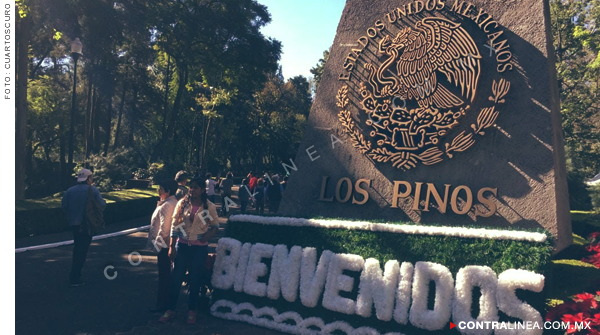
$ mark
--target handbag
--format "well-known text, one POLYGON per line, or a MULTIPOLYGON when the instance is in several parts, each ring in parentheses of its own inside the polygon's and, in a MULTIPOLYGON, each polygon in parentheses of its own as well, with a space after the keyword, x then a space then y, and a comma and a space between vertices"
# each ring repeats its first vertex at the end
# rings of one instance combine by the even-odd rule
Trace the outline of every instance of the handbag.
POLYGON ((101 206, 95 199, 91 186, 88 186, 87 197, 83 227, 82 227, 84 231, 89 235, 96 235, 102 231, 105 227, 105 224, 103 216, 103 210, 101 206))

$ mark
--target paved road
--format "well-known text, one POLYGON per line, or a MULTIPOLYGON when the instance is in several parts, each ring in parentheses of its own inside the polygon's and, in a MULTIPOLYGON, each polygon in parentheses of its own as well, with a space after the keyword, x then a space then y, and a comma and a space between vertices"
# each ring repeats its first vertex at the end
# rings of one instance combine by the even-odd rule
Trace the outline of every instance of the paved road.
MULTIPOLYGON (((240 323, 213 318, 205 311, 199 314, 197 326, 186 325, 184 318, 187 307, 186 290, 182 289, 179 304, 178 315, 175 321, 166 325, 159 324, 157 320, 161 315, 149 313, 148 308, 156 303, 157 275, 156 257, 151 251, 144 249, 148 232, 140 232, 131 234, 92 242, 83 274, 86 285, 78 288, 68 288, 68 281, 72 252, 72 245, 42 250, 31 251, 15 254, 16 285, 16 334, 38 335, 43 334, 92 334, 96 335, 113 334, 222 334, 275 335, 280 333, 240 323), (117 277, 113 280, 106 279, 104 272, 107 266, 113 266, 116 273, 109 269, 108 275, 117 277), (138 252, 140 256, 133 254, 131 260, 135 265, 130 264, 129 255, 133 252, 138 252)), ((111 231, 149 224, 149 217, 110 226, 111 231)), ((73 238, 67 234, 43 237, 31 241, 46 243, 57 242, 58 238, 73 238)), ((222 228, 211 244, 213 248, 218 237, 223 235, 224 219, 222 228)), ((17 242, 21 246, 31 245, 25 240, 21 240, 17 242)))

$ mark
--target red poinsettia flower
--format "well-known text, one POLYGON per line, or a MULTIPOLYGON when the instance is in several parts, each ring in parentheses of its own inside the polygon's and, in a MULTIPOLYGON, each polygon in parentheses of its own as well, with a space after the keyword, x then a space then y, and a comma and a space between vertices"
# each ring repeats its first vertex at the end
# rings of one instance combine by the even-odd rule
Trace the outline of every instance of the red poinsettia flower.
POLYGON ((590 300, 585 300, 577 303, 575 308, 574 311, 579 312, 581 312, 585 314, 591 314, 592 310, 592 301, 590 300))
POLYGON ((551 308, 546 315, 546 321, 555 321, 560 319, 563 315, 567 314, 571 314, 576 311, 577 311, 576 307, 577 303, 573 301, 566 301, 564 303, 551 308))
POLYGON ((582 259, 582 261, 593 265, 597 267, 600 267, 600 253, 596 253, 582 259))
POLYGON ((569 323, 569 327, 567 330, 567 334, 573 334, 579 331, 581 329, 576 328, 575 325, 577 323, 581 324, 583 322, 587 319, 584 314, 585 313, 579 313, 574 315, 570 314, 567 314, 562 317, 562 321, 567 322, 569 323))
POLYGON ((574 300, 577 301, 581 301, 593 299, 596 297, 590 293, 582 293, 574 296, 574 300))
POLYGON ((589 234, 588 239, 593 240, 591 241, 595 240, 599 240, 600 238, 600 232, 593 232, 589 234))
POLYGON ((600 326, 600 313, 596 314, 595 314, 593 318, 590 318, 586 319, 586 322, 590 322, 590 325, 594 327, 599 326, 600 326))
POLYGON ((565 314, 561 319, 566 322, 575 323, 575 322, 580 323, 584 321, 585 319, 584 313, 579 313, 575 314, 565 314))
POLYGON ((555 321, 559 320, 570 323, 566 333, 566 334, 571 335, 579 334, 584 335, 600 335, 600 305, 600 291, 596 291, 597 296, 590 293, 583 293, 573 296, 571 301, 568 301, 560 305, 554 307, 549 310, 546 316, 546 321, 555 321), (576 324, 588 323, 593 328, 589 329, 580 329, 576 328, 576 324))
POLYGON ((586 251, 593 253, 600 253, 600 243, 593 243, 585 247, 586 251))
POLYGON ((587 307, 587 303, 591 309, 597 309, 599 304, 594 295, 590 293, 582 293, 574 296, 573 300, 579 303, 583 302, 587 307))
POLYGON ((579 329, 574 325, 576 324, 569 324, 569 326, 567 330, 566 334, 573 334, 579 332, 579 329))

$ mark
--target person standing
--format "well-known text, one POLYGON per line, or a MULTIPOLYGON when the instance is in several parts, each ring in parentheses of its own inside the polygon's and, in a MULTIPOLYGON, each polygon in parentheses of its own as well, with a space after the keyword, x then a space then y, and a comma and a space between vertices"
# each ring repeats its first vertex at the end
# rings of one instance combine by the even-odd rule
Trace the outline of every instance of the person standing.
POLYGON ((223 216, 227 216, 228 214, 228 208, 226 200, 226 198, 232 199, 232 188, 234 184, 233 179, 233 175, 230 171, 226 174, 226 178, 221 181, 220 180, 221 196, 221 201, 222 203, 221 212, 223 216))
POLYGON ((175 177, 175 181, 177 182, 178 186, 177 192, 173 195, 175 195, 177 200, 179 200, 185 196, 187 194, 188 190, 186 186, 188 178, 188 175, 186 171, 181 170, 177 173, 175 177))
POLYGON ((256 212, 256 213, 261 215, 264 214, 265 198, 265 189, 263 180, 262 178, 257 180, 257 186, 255 187, 255 191, 253 194, 255 202, 256 212))
POLYGON ((196 309, 199 296, 202 273, 206 261, 208 250, 208 243, 218 230, 219 224, 216 206, 208 198, 206 191, 206 182, 200 179, 191 179, 189 193, 178 203, 174 212, 171 230, 171 245, 169 249, 169 258, 175 262, 171 277, 168 309, 159 321, 165 324, 174 318, 181 286, 187 270, 189 271, 189 294, 187 324, 196 324, 196 309))
POLYGON ((248 178, 244 178, 246 179, 243 179, 242 183, 239 187, 238 194, 238 198, 240 202, 241 209, 241 213, 244 214, 246 210, 248 203, 250 199, 251 195, 248 185, 249 183, 248 178))
POLYGON ((272 179, 272 185, 267 185, 266 192, 269 204, 269 213, 277 213, 282 197, 283 192, 283 188, 279 182, 279 177, 277 174, 272 176, 271 181, 272 179))
POLYGON ((250 172, 248 177, 249 179, 249 184, 250 192, 254 194, 255 188, 257 185, 258 179, 254 174, 253 172, 250 172))
POLYGON ((169 293, 171 270, 171 261, 168 254, 169 248, 173 213, 177 204, 177 200, 174 194, 178 191, 178 186, 175 180, 168 180, 160 183, 158 193, 160 199, 152 216, 150 230, 149 230, 147 247, 152 250, 157 252, 157 259, 159 279, 158 284, 157 303, 156 307, 150 308, 151 312, 162 312, 166 311, 169 300, 169 293))
POLYGON ((208 172, 206 175, 206 192, 209 200, 214 204, 215 202, 215 189, 217 182, 212 179, 212 175, 208 172))
POLYGON ((289 177, 289 176, 286 175, 283 179, 283 182, 281 182, 281 185, 283 189, 284 192, 286 189, 289 177))
POLYGON ((62 199, 61 204, 62 208, 66 215, 68 223, 71 227, 73 234, 74 242, 72 264, 70 275, 70 287, 75 287, 84 285, 81 276, 82 269, 87 257, 88 250, 92 240, 92 236, 83 227, 85 217, 86 207, 88 199, 88 194, 93 195, 94 199, 104 210, 106 206, 106 202, 102 197, 98 189, 93 186, 93 175, 91 171, 87 169, 82 169, 78 172, 77 179, 77 184, 66 191, 62 199))

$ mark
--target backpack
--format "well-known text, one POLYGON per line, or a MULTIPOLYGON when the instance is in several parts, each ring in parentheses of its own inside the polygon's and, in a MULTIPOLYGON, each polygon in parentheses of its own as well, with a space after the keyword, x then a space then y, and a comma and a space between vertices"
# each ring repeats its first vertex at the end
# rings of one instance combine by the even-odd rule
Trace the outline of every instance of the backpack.
POLYGON ((100 204, 96 200, 92 191, 92 187, 88 186, 87 198, 84 218, 84 222, 82 224, 82 229, 89 235, 96 235, 105 228, 105 223, 103 217, 103 210, 100 204))

